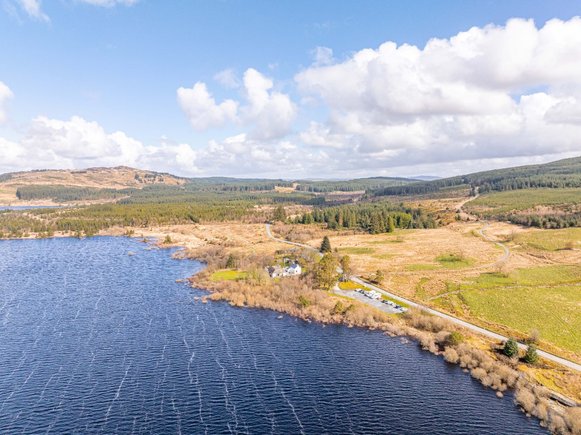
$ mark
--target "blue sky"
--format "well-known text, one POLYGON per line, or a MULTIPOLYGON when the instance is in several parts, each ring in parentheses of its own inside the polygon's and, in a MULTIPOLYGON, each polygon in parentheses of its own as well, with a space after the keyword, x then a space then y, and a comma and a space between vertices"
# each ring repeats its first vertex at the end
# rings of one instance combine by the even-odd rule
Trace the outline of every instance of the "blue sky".
MULTIPOLYGON (((424 141, 382 146, 381 141, 394 130, 381 130, 397 124, 402 115, 390 109, 381 115, 382 122, 368 120, 378 111, 360 107, 364 101, 332 101, 333 89, 324 94, 318 91, 322 77, 298 79, 302 71, 344 65, 363 49, 375 49, 387 41, 415 46, 421 50, 431 38, 448 39, 473 27, 483 29, 490 23, 503 27, 512 18, 533 19, 539 33, 547 21, 558 17, 565 24, 581 13, 580 1, 295 1, 187 1, 43 0, 0 0, 0 80, 11 92, 1 103, 4 121, 0 126, 0 158, 5 151, 3 171, 34 168, 38 165, 76 167, 117 162, 108 152, 119 150, 116 143, 102 145, 102 157, 94 147, 86 154, 69 150, 76 135, 83 135, 83 127, 69 125, 73 117, 98 125, 106 136, 119 132, 142 145, 127 153, 118 151, 119 164, 133 163, 190 175, 286 175, 320 176, 407 175, 476 169, 545 160, 581 152, 573 143, 541 143, 509 153, 502 150, 515 141, 513 135, 502 141, 497 134, 449 139, 452 152, 445 158, 417 158, 430 145, 445 149, 448 145, 440 130, 426 133, 425 126, 410 127, 418 118, 430 116, 429 125, 437 121, 422 108, 413 113, 414 121, 406 121, 405 138, 416 133, 430 136, 424 141), (217 105, 228 98, 240 105, 237 113, 206 128, 191 128, 197 123, 178 100, 176 90, 192 88, 196 82, 203 82, 217 105), (251 91, 241 83, 248 68, 273 82, 265 92, 283 94, 292 108, 289 121, 267 137, 259 137, 258 129, 278 122, 277 106, 269 106, 269 120, 245 96, 251 91), (306 155, 314 164, 291 162, 278 166, 264 157, 264 153, 278 153, 282 148, 287 154, 306 155), (48 134, 47 147, 54 146, 53 153, 34 163, 29 154, 48 134), (337 156, 352 149, 361 154, 361 165, 351 161, 344 170, 337 156), (305 134, 312 122, 328 136, 305 142, 305 134), (53 133, 60 128, 78 128, 65 145, 53 133), (326 47, 321 53, 333 54, 314 66, 316 47, 326 47), (361 128, 354 133, 343 118, 356 119, 361 128), (255 151, 259 163, 245 160, 246 149, 255 151), (228 85, 215 78, 224 70, 233 82, 228 85), (365 138, 359 130, 380 132, 373 138, 365 138), (213 165, 211 155, 231 162, 213 165), (164 147, 164 154, 155 154, 158 147, 164 147), (184 154, 185 144, 194 151, 184 154), (325 165, 325 158, 338 160, 325 165), (405 160, 406 148, 412 156, 405 160), (495 145, 487 148, 487 139, 495 145)), ((576 104, 580 86, 574 78, 560 79, 549 77, 510 85, 494 84, 515 99, 547 89, 546 95, 576 104)), ((88 134, 80 140, 79 148, 93 137, 98 143, 115 139, 88 134)), ((383 76, 390 84, 399 79, 390 73, 383 76)), ((491 87, 479 82, 468 86, 491 87)), ((459 116, 454 109, 445 116, 459 116)), ((537 134, 550 136, 549 130, 537 134)), ((489 59, 498 64, 503 59, 489 59)))

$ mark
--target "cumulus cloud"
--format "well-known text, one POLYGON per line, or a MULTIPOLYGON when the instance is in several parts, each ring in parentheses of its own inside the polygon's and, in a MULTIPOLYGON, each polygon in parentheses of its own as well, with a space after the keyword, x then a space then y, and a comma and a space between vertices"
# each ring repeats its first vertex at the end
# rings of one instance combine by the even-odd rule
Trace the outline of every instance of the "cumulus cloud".
POLYGON ((538 29, 532 20, 512 19, 504 26, 475 27, 447 39, 432 39, 422 48, 411 45, 386 42, 377 49, 362 49, 343 62, 323 65, 317 62, 295 76, 298 89, 306 96, 317 98, 330 113, 324 124, 313 124, 301 134, 301 139, 312 146, 341 148, 357 155, 362 163, 368 162, 373 167, 471 159, 516 157, 581 151, 581 59, 581 17, 567 21, 551 20, 538 29))
POLYGON ((0 124, 6 121, 6 105, 7 101, 13 97, 13 94, 9 87, 0 81, 0 124))
POLYGON ((109 133, 97 123, 75 116, 67 120, 52 119, 40 116, 32 120, 26 132, 21 139, 14 142, 0 137, 0 172, 22 170, 52 168, 78 169, 97 166, 114 166, 123 165, 156 170, 166 170, 185 175, 196 175, 199 171, 196 165, 196 151, 186 144, 176 144, 165 141, 155 145, 147 145, 121 131, 109 133))
MULTIPOLYGON (((275 90, 273 81, 255 69, 250 68, 243 75, 243 93, 246 101, 242 104, 229 98, 218 104, 209 92, 205 83, 199 81, 191 88, 180 87, 177 91, 178 102, 194 129, 201 131, 231 123, 237 124, 250 129, 249 136, 255 139, 269 140, 284 136, 289 132, 295 119, 297 112, 296 106, 288 95, 275 90)), ((222 72, 218 74, 218 80, 225 80, 230 78, 231 74, 222 72)))
MULTIPOLYGON (((153 145, 147 145, 121 131, 108 132, 96 122, 75 116, 67 120, 53 119, 41 116, 32 120, 23 136, 18 140, 10 140, 0 137, 0 173, 34 169, 79 169, 98 166, 115 166, 122 165, 167 172, 185 176, 224 175, 240 176, 259 175, 271 177, 280 177, 284 168, 284 174, 300 176, 303 172, 303 158, 297 158, 298 148, 291 140, 283 139, 270 142, 253 139, 245 134, 234 135, 221 140, 211 140, 207 145, 196 148, 184 143, 177 143, 165 138, 153 145)), ((311 158, 315 162, 318 157, 307 152, 305 156, 311 158)))
POLYGON ((198 82, 191 88, 186 88, 180 87, 177 92, 178 103, 188 118, 193 128, 199 131, 221 126, 228 122, 237 122, 238 103, 230 99, 218 104, 208 91, 205 83, 198 82))

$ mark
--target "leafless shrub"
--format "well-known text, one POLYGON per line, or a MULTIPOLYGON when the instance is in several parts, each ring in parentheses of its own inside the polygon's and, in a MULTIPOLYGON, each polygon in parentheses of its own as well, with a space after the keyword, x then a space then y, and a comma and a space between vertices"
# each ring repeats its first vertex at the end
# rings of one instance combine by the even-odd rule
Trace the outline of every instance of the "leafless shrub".
POLYGON ((567 410, 565 415, 565 419, 563 423, 566 421, 568 427, 572 434, 581 435, 581 407, 572 407, 567 410))
POLYGON ((459 360, 459 358, 458 354, 455 349, 451 347, 447 347, 445 350, 444 355, 445 360, 448 362, 456 364, 459 360))
POLYGON ((487 375, 487 373, 484 369, 480 368, 475 368, 471 370, 471 376, 478 380, 482 381, 487 375))
POLYGON ((530 414, 534 408, 536 404, 536 399, 534 395, 530 389, 524 387, 518 388, 515 394, 515 400, 517 404, 521 406, 521 407, 525 412, 530 414))

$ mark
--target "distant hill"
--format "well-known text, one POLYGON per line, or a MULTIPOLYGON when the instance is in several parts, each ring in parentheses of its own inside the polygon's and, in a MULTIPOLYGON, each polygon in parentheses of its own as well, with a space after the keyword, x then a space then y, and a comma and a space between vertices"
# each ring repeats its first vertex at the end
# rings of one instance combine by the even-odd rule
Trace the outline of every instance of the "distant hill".
POLYGON ((376 196, 393 195, 425 195, 456 187, 467 187, 480 193, 484 193, 492 191, 503 191, 534 188, 568 188, 581 187, 581 156, 538 165, 531 165, 487 171, 424 182, 418 182, 400 186, 388 187, 374 191, 376 196))
POLYGON ((116 189, 137 188, 152 184, 181 185, 186 184, 186 179, 169 174, 121 166, 110 168, 100 167, 90 168, 83 170, 40 170, 21 172, 17 172, 0 175, 0 183, 3 187, 14 186, 39 185, 52 185, 116 189))

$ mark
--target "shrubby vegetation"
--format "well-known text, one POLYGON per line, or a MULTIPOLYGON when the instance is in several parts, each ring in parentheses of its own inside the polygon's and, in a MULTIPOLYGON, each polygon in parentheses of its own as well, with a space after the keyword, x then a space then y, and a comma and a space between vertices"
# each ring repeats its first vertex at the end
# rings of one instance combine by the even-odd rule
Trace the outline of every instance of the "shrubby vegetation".
POLYGON ((316 209, 295 219, 295 223, 305 224, 320 223, 325 223, 328 228, 333 229, 346 228, 361 229, 372 234, 392 232, 397 228, 403 229, 414 228, 435 228, 437 224, 433 217, 421 209, 413 209, 402 205, 396 206, 389 203, 364 203, 366 204, 348 205, 316 209))

